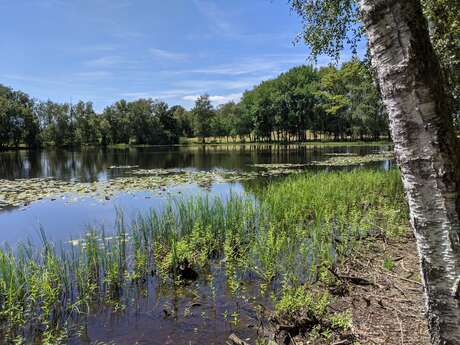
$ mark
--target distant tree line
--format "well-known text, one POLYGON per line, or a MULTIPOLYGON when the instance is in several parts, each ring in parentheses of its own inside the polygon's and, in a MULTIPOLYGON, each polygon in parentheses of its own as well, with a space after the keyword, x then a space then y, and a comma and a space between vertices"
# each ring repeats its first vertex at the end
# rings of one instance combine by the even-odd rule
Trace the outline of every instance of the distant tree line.
POLYGON ((372 75, 367 65, 357 60, 352 60, 338 68, 330 66, 317 69, 310 66, 296 67, 272 80, 265 81, 244 93, 240 103, 230 102, 215 108, 207 94, 199 97, 190 111, 178 105, 170 107, 163 100, 141 99, 129 102, 121 100, 105 108, 102 113, 96 113, 91 102, 57 103, 50 101, 36 101, 24 93, 0 85, 0 147, 25 145, 31 147, 43 145, 65 146, 84 145, 133 144, 176 144, 181 137, 198 137, 204 143, 210 136, 245 141, 293 141, 316 140, 326 137, 332 139, 377 139, 388 134, 387 118, 380 99, 379 92, 372 80, 372 75))
POLYGON ((121 100, 108 107, 100 114, 96 113, 91 102, 80 102, 76 104, 35 101, 26 94, 0 85, 0 147, 19 146, 23 144, 29 147, 34 147, 42 145, 64 146, 89 145, 126 144, 132 143, 141 144, 173 144, 178 142, 180 136, 188 136, 192 134, 189 124, 188 113, 184 108, 179 106, 169 107, 165 102, 148 99, 142 99, 131 102, 121 100))
POLYGON ((207 136, 238 138, 242 140, 248 137, 252 141, 300 141, 321 139, 322 135, 334 139, 377 139, 388 134, 388 123, 378 90, 373 82, 372 75, 366 64, 357 60, 353 60, 337 68, 332 66, 315 69, 310 66, 296 67, 272 80, 265 81, 244 94, 239 104, 231 102, 223 105, 213 110, 207 96, 200 97, 192 110, 193 133, 204 141, 207 136))

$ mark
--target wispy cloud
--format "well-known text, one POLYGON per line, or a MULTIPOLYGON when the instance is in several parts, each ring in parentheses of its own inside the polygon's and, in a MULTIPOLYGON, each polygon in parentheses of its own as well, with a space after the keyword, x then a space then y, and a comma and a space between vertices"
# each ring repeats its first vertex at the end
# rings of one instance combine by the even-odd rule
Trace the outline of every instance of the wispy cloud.
MULTIPOLYGON (((92 4, 99 6, 104 6, 105 8, 120 9, 124 9, 133 5, 133 2, 130 0, 91 0, 92 4)), ((30 0, 31 3, 39 6, 46 7, 51 7, 69 5, 69 6, 77 4, 78 6, 78 2, 74 2, 65 0, 30 0)))
MULTIPOLYGON (((171 99, 181 100, 189 102, 194 102, 197 98, 206 93, 205 91, 197 89, 171 89, 169 90, 156 92, 156 91, 127 92, 119 93, 119 97, 125 98, 129 100, 140 99, 140 98, 149 99, 160 99, 164 100, 171 99)), ((236 102, 240 100, 242 96, 242 92, 235 92, 237 93, 232 93, 220 95, 212 95, 208 98, 216 105, 223 104, 232 101, 236 102)))
POLYGON ((104 79, 108 78, 112 76, 112 73, 108 71, 87 71, 85 72, 79 72, 74 74, 75 78, 82 80, 97 80, 104 79))
POLYGON ((152 49, 149 49, 150 54, 155 58, 166 60, 182 61, 187 60, 189 56, 186 54, 175 52, 170 51, 162 49, 154 48, 150 48, 152 49))
MULTIPOLYGON (((0 75, 0 79, 4 80, 8 83, 13 83, 22 82, 29 86, 35 86, 41 88, 56 88, 61 89, 76 88, 87 89, 90 93, 89 88, 91 88, 94 81, 106 79, 112 77, 112 73, 104 71, 86 71, 84 72, 79 72, 70 74, 66 76, 52 77, 44 77, 35 75, 7 74, 0 75)), ((96 93, 91 96, 97 97, 96 93)))
POLYGON ((102 57, 90 60, 84 62, 84 65, 91 67, 106 67, 115 65, 120 64, 123 60, 121 57, 117 56, 106 56, 102 57))
POLYGON ((201 14, 206 17, 206 18, 210 24, 213 31, 223 34, 233 34, 234 30, 232 26, 228 20, 225 14, 220 10, 216 4, 208 0, 193 0, 193 2, 201 14))
POLYGON ((192 89, 169 89, 171 90, 155 91, 151 91, 129 92, 124 92, 119 94, 120 97, 124 97, 130 99, 148 98, 155 99, 179 99, 185 95, 189 94, 196 91, 192 89))
POLYGON ((110 52, 115 50, 119 48, 119 46, 117 45, 100 43, 102 44, 73 46, 67 48, 65 49, 72 52, 85 53, 97 53, 110 52))
MULTIPOLYGON (((222 95, 213 95, 209 96, 210 101, 214 103, 215 105, 219 105, 233 101, 237 102, 241 99, 242 95, 242 93, 232 93, 234 94, 222 95)), ((186 101, 192 102, 197 101, 195 100, 201 96, 198 95, 188 95, 181 98, 186 101)))
POLYGON ((203 80, 191 79, 183 80, 177 83, 177 85, 182 86, 186 88, 194 88, 203 92, 207 90, 237 90, 246 89, 251 87, 257 84, 262 80, 271 79, 275 75, 260 75, 262 76, 253 77, 241 78, 234 80, 220 80, 222 79, 210 80, 209 79, 203 80))
POLYGON ((239 19, 240 16, 223 11, 215 1, 209 0, 193 0, 193 3, 201 15, 206 19, 206 23, 208 28, 208 32, 190 32, 186 37, 192 40, 199 40, 208 39, 214 37, 224 38, 234 40, 239 42, 243 41, 254 45, 254 43, 261 43, 266 44, 267 42, 280 41, 292 42, 295 37, 295 33, 283 32, 255 32, 251 30, 245 30, 241 24, 242 23, 235 24, 235 21, 239 19))
POLYGON ((111 35, 116 38, 124 40, 129 39, 139 39, 145 37, 146 33, 135 30, 132 26, 128 26, 124 24, 119 20, 112 16, 93 16, 88 18, 88 21, 93 25, 97 25, 106 28, 111 35))
POLYGON ((211 75, 234 76, 257 74, 270 72, 270 74, 276 74, 282 71, 286 70, 286 68, 301 64, 307 63, 307 56, 302 54, 296 54, 294 55, 269 55, 262 57, 246 58, 234 63, 210 66, 201 68, 173 71, 171 73, 181 74, 190 73, 194 74, 211 75))
POLYGON ((134 99, 147 98, 151 98, 151 94, 147 92, 124 92, 119 94, 119 96, 123 98, 134 99))
POLYGON ((11 81, 21 81, 30 83, 41 84, 45 84, 61 86, 68 86, 69 84, 68 82, 46 78, 39 77, 27 75, 13 74, 4 74, 6 75, 1 75, 1 79, 3 79, 11 81))

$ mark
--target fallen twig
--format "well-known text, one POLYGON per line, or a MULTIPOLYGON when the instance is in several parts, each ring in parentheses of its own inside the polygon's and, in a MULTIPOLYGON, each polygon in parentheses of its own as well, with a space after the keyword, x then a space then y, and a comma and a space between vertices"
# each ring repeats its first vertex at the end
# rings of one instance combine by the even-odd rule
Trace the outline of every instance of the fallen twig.
POLYGON ((241 339, 233 333, 228 337, 227 344, 230 345, 249 345, 248 343, 241 339))
POLYGON ((391 277, 399 279, 405 281, 422 286, 422 284, 421 283, 414 280, 409 279, 395 275, 382 271, 380 271, 381 273, 391 277))
POLYGON ((337 274, 335 271, 329 268, 328 269, 336 278, 340 280, 344 280, 353 284, 363 286, 368 286, 372 285, 374 286, 377 285, 364 278, 359 277, 345 276, 337 274))

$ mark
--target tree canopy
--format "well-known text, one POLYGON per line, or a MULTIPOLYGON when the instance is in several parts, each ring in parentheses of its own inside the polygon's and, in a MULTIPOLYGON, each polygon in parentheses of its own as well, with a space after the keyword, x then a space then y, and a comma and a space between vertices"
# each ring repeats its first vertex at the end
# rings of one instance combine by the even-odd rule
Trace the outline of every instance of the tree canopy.
POLYGON ((24 93, 0 86, 0 146, 16 146, 23 143, 28 146, 47 145, 63 146, 84 145, 132 144, 177 144, 180 137, 199 137, 203 141, 208 137, 222 137, 245 140, 250 136, 255 141, 299 141, 319 139, 322 134, 334 139, 355 138, 378 138, 387 134, 388 128, 378 91, 372 80, 372 75, 366 63, 353 59, 339 68, 332 66, 316 69, 311 66, 298 66, 270 80, 264 81, 244 93, 239 103, 231 102, 214 107, 208 95, 200 96, 190 111, 179 105, 171 106, 161 100, 143 99, 132 101, 120 100, 107 107, 100 114, 95 111, 91 102, 80 101, 74 104, 34 100, 24 93))
POLYGON ((306 139, 306 131, 312 132, 314 140, 321 132, 337 139, 353 137, 362 139, 371 137, 375 139, 387 134, 388 127, 377 89, 372 80, 371 75, 365 64, 357 60, 352 60, 338 68, 331 66, 316 70, 309 66, 302 66, 294 68, 275 79, 263 82, 252 90, 245 93, 241 101, 241 111, 251 119, 252 130, 255 136, 262 139, 270 140, 274 132, 276 139, 287 141, 291 138, 301 141, 306 139))
MULTIPOLYGON (((359 42, 365 37, 361 21, 357 0, 321 0, 317 1, 305 0, 289 0, 290 5, 303 20, 303 29, 298 39, 304 41, 311 49, 312 57, 316 58, 320 53, 331 56, 338 60, 342 51, 348 46, 355 52, 359 42)), ((425 16, 428 21, 432 43, 444 73, 452 103, 452 111, 457 128, 460 129, 460 0, 421 0, 425 16)))
MULTIPOLYGON (((459 247, 460 211, 460 143, 453 125, 458 122, 459 112, 458 92, 459 80, 458 61, 460 45, 459 24, 460 4, 458 0, 289 0, 292 6, 302 18, 304 23, 303 39, 311 47, 314 56, 323 53, 337 57, 346 43, 355 48, 362 33, 366 34, 369 55, 384 104, 388 112, 395 154, 403 181, 410 212, 410 222, 415 235, 421 266, 421 274, 426 296, 426 313, 432 344, 460 344, 460 315, 458 302, 460 291, 460 252, 459 247)), ((339 112, 346 107, 346 102, 354 98, 352 94, 348 99, 332 98, 330 109, 339 112)), ((361 105, 352 101, 350 114, 359 113, 361 105)), ((330 86, 333 90, 342 85, 332 78, 330 86)), ((353 89, 353 93, 360 95, 361 91, 353 89)), ((357 100, 364 99, 358 95, 357 100)))

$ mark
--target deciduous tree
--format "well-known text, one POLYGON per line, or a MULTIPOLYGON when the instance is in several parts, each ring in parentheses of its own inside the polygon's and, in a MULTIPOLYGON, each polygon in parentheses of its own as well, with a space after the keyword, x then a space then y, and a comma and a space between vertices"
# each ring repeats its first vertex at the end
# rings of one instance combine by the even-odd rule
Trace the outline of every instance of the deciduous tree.
POLYGON ((192 109, 193 119, 193 124, 195 135, 201 138, 201 142, 205 144, 205 140, 211 133, 211 125, 215 112, 210 100, 209 95, 202 95, 196 100, 194 108, 192 109))
MULTIPOLYGON (((290 0, 293 6, 305 21, 305 41, 312 46, 314 53, 338 54, 346 41, 350 41, 351 31, 359 33, 358 20, 362 21, 372 59, 384 103, 389 115, 391 132, 395 146, 396 157, 400 167, 410 209, 410 220, 416 238, 427 302, 427 313, 432 344, 460 344, 460 158, 460 148, 453 125, 453 118, 445 81, 429 35, 427 21, 422 11, 420 0, 360 0, 356 2, 351 0, 290 0)), ((352 43, 360 35, 353 35, 352 43)))

